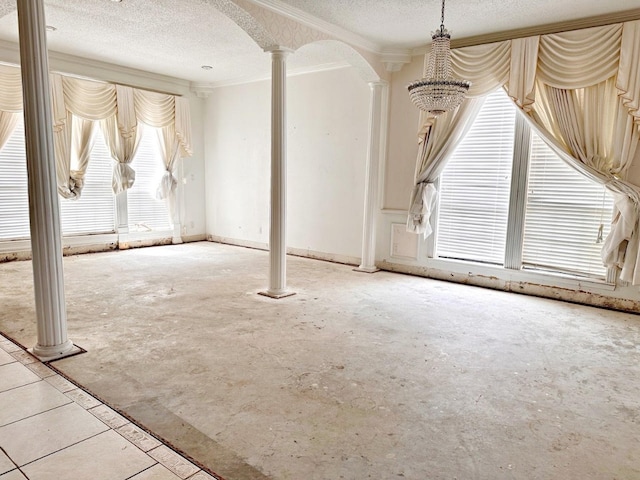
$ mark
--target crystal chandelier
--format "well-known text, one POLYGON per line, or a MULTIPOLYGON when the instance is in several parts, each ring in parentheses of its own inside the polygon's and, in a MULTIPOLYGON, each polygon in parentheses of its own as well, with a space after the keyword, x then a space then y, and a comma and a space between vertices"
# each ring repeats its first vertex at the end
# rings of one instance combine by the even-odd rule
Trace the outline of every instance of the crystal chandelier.
POLYGON ((453 78, 451 74, 450 43, 450 34, 444 27, 445 0, 442 1, 441 23, 440 28, 432 34, 432 48, 423 78, 412 83, 407 87, 412 101, 419 109, 429 112, 436 116, 456 108, 464 100, 465 96, 471 85, 469 81, 453 78))

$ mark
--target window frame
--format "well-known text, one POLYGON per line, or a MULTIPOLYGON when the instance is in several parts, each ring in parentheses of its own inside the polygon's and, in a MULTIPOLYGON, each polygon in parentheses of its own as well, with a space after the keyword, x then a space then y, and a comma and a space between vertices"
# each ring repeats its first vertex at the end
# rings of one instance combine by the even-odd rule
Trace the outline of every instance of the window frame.
MULTIPOLYGON (((433 233, 425 241, 426 253, 429 263, 436 265, 478 265, 490 271, 505 271, 509 276, 515 273, 528 277, 541 278, 567 279, 571 281, 577 281, 579 285, 583 284, 604 285, 615 289, 617 277, 617 269, 607 267, 605 277, 570 272, 550 269, 540 270, 533 268, 526 268, 523 262, 524 234, 525 230, 532 132, 532 128, 520 109, 516 108, 513 155, 505 252, 503 265, 477 261, 439 257, 437 253, 437 243, 439 211, 439 198, 436 203, 432 215, 433 233)), ((436 188, 440 191, 438 178, 436 188)))

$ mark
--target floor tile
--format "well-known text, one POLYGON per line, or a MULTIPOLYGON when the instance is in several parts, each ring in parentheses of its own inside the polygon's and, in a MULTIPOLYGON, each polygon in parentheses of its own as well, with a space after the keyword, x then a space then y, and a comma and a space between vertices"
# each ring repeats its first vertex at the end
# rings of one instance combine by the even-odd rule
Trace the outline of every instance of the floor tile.
POLYGON ((0 475, 0 480, 27 480, 25 476, 18 470, 17 469, 3 475, 0 475))
POLYGON ((72 401, 46 382, 40 381, 0 393, 0 427, 52 409, 72 402, 72 401))
POLYGON ((88 410, 88 411, 108 425, 110 428, 116 429, 125 425, 130 422, 126 418, 122 416, 107 406, 103 404, 88 410))
POLYGON ((31 363, 38 362, 38 359, 32 355, 28 352, 23 350, 16 350, 18 351, 11 352, 10 355, 21 363, 26 365, 31 363))
POLYGON ((130 423, 117 430, 118 432, 141 449, 146 452, 161 445, 162 443, 135 425, 130 423))
POLYGON ((148 452, 148 454, 170 470, 179 476, 180 478, 185 479, 198 472, 199 468, 192 464, 165 445, 162 445, 148 452))
POLYGON ((15 464, 12 462, 10 458, 1 451, 0 452, 0 475, 1 475, 7 472, 16 468, 15 464))
POLYGON ((3 350, 0 350, 0 365, 3 365, 14 362, 17 360, 8 353, 3 350))
POLYGON ((62 392, 67 392, 77 388, 78 387, 60 375, 57 374, 43 379, 46 381, 57 389, 62 392))
POLYGON ((17 351, 23 349, 21 347, 8 340, 4 339, 4 337, 0 337, 0 349, 4 350, 6 352, 12 352, 17 351))
POLYGON ((203 471, 200 471, 193 476, 188 478, 188 480, 217 480, 216 478, 203 471))
POLYGON ((64 394, 84 408, 89 409, 101 405, 101 402, 83 390, 78 388, 67 392, 64 394))
POLYGON ((30 480, 57 480, 62 479, 85 480, 122 480, 127 479, 148 468, 156 462, 114 431, 110 430, 101 434, 62 450, 23 467, 23 470, 30 480))
POLYGON ((56 372, 51 369, 44 364, 39 362, 37 362, 26 365, 30 370, 41 378, 45 378, 56 374, 56 372))
POLYGON ((16 362, 0 366, 0 392, 1 392, 27 384, 36 382, 40 380, 40 378, 21 364, 16 362))
POLYGON ((86 439, 108 429, 106 425, 75 403, 71 403, 5 426, 0 428, 0 443, 11 458, 20 466, 86 439))
POLYGON ((131 478, 131 480, 181 480, 180 478, 163 466, 157 463, 156 465, 146 470, 131 478))

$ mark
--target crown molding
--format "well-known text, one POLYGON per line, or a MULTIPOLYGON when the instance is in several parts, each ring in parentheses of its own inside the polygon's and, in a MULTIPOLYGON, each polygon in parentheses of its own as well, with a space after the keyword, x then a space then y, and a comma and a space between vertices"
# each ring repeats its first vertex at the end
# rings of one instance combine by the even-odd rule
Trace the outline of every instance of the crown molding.
MULTIPOLYGON (((201 98, 206 98, 212 93, 214 89, 232 86, 237 86, 271 80, 271 74, 266 74, 238 79, 231 79, 227 81, 214 82, 206 83, 192 82, 190 90, 201 98)), ((287 78, 314 73, 318 73, 352 67, 348 62, 333 62, 324 64, 287 70, 287 78)))
MULTIPOLYGON (((107 82, 176 95, 181 95, 188 91, 190 82, 185 80, 132 68, 57 52, 48 51, 50 71, 79 78, 107 82)), ((17 43, 0 40, 0 62, 17 66, 20 65, 19 45, 17 43)))
POLYGON ((382 46, 363 37, 352 32, 320 19, 308 13, 284 3, 279 0, 248 0, 249 2, 272 11, 280 15, 330 35, 351 45, 356 46, 370 52, 377 54, 381 54, 383 50, 382 46))
POLYGON ((384 50, 381 54, 381 60, 385 67, 388 72, 398 72, 402 69, 405 64, 411 63, 412 57, 412 51, 408 49, 402 49, 392 50, 384 50))
MULTIPOLYGON (((456 39, 451 39, 451 48, 458 48, 477 45, 499 42, 503 41, 540 35, 545 35, 602 26, 636 20, 640 20, 640 8, 620 12, 561 22, 526 28, 509 30, 505 31, 456 39)), ((417 55, 426 54, 429 50, 429 46, 423 46, 412 50, 412 55, 417 55)))

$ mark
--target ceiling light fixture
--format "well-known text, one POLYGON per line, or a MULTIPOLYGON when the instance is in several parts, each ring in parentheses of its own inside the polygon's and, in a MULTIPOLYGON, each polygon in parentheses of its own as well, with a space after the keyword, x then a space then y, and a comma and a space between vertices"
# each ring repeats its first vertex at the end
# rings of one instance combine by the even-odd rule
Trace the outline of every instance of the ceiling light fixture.
POLYGON ((451 74, 450 39, 450 34, 444 27, 445 0, 442 0, 441 23, 440 28, 432 34, 432 46, 430 56, 422 79, 415 81, 407 86, 411 100, 415 106, 436 116, 454 109, 461 104, 471 84, 469 81, 453 78, 451 74))

